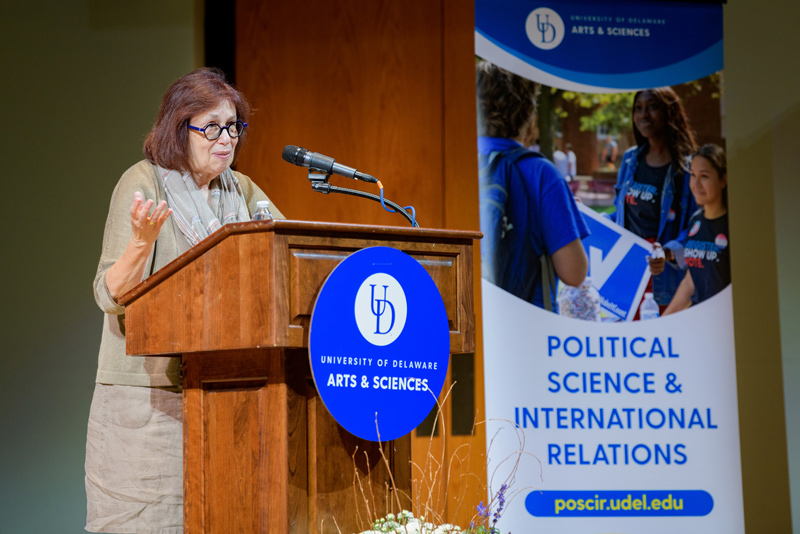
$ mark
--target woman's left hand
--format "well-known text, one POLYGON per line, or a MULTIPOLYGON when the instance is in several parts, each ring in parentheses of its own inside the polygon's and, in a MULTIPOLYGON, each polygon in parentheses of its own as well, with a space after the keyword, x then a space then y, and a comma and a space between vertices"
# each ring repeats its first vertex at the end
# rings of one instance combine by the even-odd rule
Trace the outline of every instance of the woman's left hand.
POLYGON ((167 206, 166 201, 161 201, 156 207, 152 214, 149 214, 154 202, 151 198, 145 201, 142 194, 137 191, 134 195, 134 199, 131 206, 130 215, 132 229, 131 240, 132 244, 148 247, 153 244, 156 240, 164 223, 172 212, 167 206))
POLYGON ((164 223, 172 212, 165 201, 160 202, 151 215, 150 210, 154 203, 152 199, 145 200, 141 192, 136 191, 130 208, 131 236, 125 250, 118 260, 107 270, 105 280, 107 289, 112 298, 116 299, 142 281, 147 260, 164 223))

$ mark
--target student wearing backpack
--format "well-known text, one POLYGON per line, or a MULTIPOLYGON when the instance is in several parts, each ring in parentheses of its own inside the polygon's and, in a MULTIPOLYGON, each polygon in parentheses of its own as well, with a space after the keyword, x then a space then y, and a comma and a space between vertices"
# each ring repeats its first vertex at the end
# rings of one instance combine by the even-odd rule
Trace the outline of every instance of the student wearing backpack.
POLYGON ((579 286, 585 279, 588 269, 588 260, 581 241, 589 232, 567 183, 553 164, 537 152, 526 149, 522 144, 534 122, 536 94, 539 84, 513 74, 483 60, 476 65, 479 134, 478 145, 481 191, 481 231, 485 234, 481 244, 481 262, 482 276, 499 287, 539 307, 553 310, 557 278, 571 286, 579 286))

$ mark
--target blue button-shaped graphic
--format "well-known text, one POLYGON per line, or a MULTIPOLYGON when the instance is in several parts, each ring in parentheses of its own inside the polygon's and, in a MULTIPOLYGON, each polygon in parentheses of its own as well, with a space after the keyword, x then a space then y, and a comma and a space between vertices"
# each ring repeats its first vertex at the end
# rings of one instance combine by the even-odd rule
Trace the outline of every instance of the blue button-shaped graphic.
POLYGON ((356 252, 341 262, 331 273, 319 293, 312 316, 309 337, 309 354, 312 372, 320 397, 337 422, 354 435, 372 441, 387 441, 406 435, 419 425, 430 412, 443 387, 449 361, 449 329, 445 307, 437 287, 425 269, 409 255, 389 247, 372 247, 356 252))

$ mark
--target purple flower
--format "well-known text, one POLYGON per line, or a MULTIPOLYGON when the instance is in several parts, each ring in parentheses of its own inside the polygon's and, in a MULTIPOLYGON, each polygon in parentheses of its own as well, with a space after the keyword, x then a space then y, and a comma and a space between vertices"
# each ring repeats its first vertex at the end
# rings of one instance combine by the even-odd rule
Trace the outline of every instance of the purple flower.
POLYGON ((497 508, 493 515, 492 526, 494 527, 500 518, 506 502, 505 495, 507 488, 507 484, 503 484, 497 494, 498 507, 497 508))

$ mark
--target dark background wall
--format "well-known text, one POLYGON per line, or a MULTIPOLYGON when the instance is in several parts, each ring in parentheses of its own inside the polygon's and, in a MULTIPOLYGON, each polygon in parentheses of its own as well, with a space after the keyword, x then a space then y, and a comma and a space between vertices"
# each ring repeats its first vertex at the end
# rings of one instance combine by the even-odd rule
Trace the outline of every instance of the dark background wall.
POLYGON ((0 103, 5 131, 0 142, 3 165, 2 201, 6 231, 2 232, 2 297, 0 357, 0 533, 83 533, 86 512, 83 465, 87 419, 97 362, 102 315, 94 302, 91 286, 96 268, 111 192, 123 171, 142 158, 142 142, 155 117, 161 96, 170 82, 195 66, 195 6, 192 0, 122 2, 37 0, 29 2, 4 2, 0 11, 0 103))

